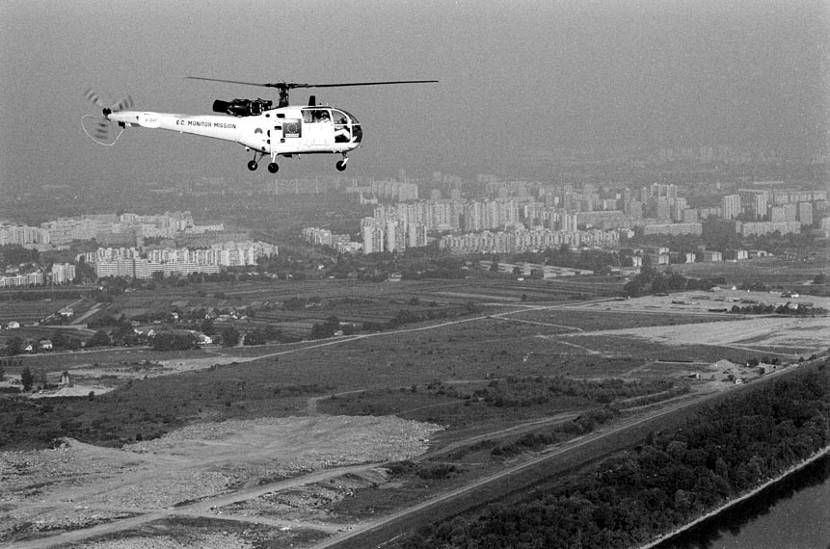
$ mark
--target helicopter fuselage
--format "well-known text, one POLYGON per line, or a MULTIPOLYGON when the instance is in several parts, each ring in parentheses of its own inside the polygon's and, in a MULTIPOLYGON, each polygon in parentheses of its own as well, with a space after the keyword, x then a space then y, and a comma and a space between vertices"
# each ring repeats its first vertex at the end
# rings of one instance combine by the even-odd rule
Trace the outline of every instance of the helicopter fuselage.
MULTIPOLYGON (((104 112, 105 118, 125 128, 134 127, 161 129, 238 143, 262 157, 267 155, 271 157, 270 171, 278 156, 330 153, 344 155, 342 167, 345 168, 346 154, 360 145, 362 138, 362 127, 354 116, 339 108, 321 106, 290 106, 264 110, 256 115, 239 116, 223 115, 193 115, 139 111, 128 111, 104 112)), ((249 164, 249 169, 256 169, 256 157, 249 164)))

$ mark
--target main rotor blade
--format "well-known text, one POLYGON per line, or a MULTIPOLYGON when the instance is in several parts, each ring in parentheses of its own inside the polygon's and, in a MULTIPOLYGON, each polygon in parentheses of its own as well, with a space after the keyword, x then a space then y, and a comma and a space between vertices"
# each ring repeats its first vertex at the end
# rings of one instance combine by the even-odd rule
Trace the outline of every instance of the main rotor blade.
POLYGON ((300 88, 312 88, 339 87, 362 86, 391 85, 404 84, 427 83, 438 83, 438 80, 406 80, 402 81, 393 81, 371 82, 342 83, 326 84, 294 84, 293 87, 300 88))
POLYGON ((259 83, 202 77, 186 76, 185 79, 190 79, 212 81, 245 85, 283 89, 310 88, 343 87, 360 86, 392 85, 405 84, 428 83, 437 83, 437 80, 414 80, 392 81, 370 82, 341 83, 325 84, 314 84, 287 82, 265 83, 259 83))
POLYGON ((265 83, 258 83, 239 81, 221 79, 201 77, 185 76, 184 79, 192 79, 199 80, 212 81, 245 85, 257 86, 264 87, 275 87, 271 84, 265 83))

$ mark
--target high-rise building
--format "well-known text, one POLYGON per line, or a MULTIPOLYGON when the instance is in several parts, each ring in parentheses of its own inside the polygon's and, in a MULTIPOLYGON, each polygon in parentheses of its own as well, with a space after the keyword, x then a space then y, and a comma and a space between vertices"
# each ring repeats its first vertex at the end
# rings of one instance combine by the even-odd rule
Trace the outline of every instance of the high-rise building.
POLYGON ((721 218, 728 220, 736 218, 741 212, 741 199, 740 195, 726 195, 721 198, 721 218))
POLYGON ((407 247, 423 247, 427 245, 427 231, 425 225, 412 223, 407 226, 407 247))
POLYGON ((801 224, 803 226, 808 226, 813 224, 813 208, 811 203, 807 202, 802 202, 797 204, 797 219, 801 224))
POLYGON ((769 218, 771 222, 787 222, 796 221, 797 215, 797 204, 787 203, 782 205, 769 207, 769 218))
POLYGON ((68 263, 53 263, 51 270, 51 279, 54 284, 62 284, 71 282, 74 280, 76 273, 75 265, 68 263))
POLYGON ((767 215, 768 197, 768 191, 755 189, 739 189, 738 192, 741 200, 742 212, 753 219, 762 219, 767 215))
POLYGON ((664 198, 668 200, 674 200, 678 198, 677 185, 673 184, 666 184, 652 183, 650 195, 653 198, 664 198))
POLYGON ((397 221, 393 220, 389 220, 386 224, 385 245, 385 251, 392 252, 398 250, 397 242, 398 234, 398 225, 397 221))

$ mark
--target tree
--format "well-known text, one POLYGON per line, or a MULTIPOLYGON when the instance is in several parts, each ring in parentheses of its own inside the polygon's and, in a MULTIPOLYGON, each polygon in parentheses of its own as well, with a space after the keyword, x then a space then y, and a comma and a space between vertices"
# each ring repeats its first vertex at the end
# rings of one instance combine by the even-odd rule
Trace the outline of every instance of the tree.
POLYGON ((55 349, 61 349, 66 347, 66 337, 63 333, 59 332, 54 332, 50 338, 55 349))
POLYGON ((106 346, 110 345, 110 340, 109 336, 106 332, 102 330, 98 330, 90 339, 87 343, 87 347, 106 346))
POLYGON ((269 341, 278 340, 282 335, 282 331, 275 326, 270 324, 269 324, 264 327, 263 334, 266 340, 269 341))
POLYGON ((654 278, 651 288, 651 291, 655 293, 662 293, 668 291, 670 288, 668 282, 662 275, 659 275, 654 278))
POLYGON ((222 338, 222 342, 223 346, 228 347, 232 347, 236 346, 239 342, 240 338, 240 334, 238 330, 232 326, 229 326, 222 329, 220 333, 222 338))
POLYGON ((24 391, 28 391, 31 390, 34 380, 34 376, 29 368, 30 367, 25 367, 21 373, 21 382, 23 386, 24 391))
POLYGON ((266 343, 266 339, 263 331, 259 329, 255 329, 245 335, 244 341, 244 345, 248 346, 251 345, 262 345, 266 343))
POLYGON ((200 330, 206 335, 213 335, 216 331, 214 325, 213 319, 204 319, 200 324, 200 330))
POLYGON ((311 339, 319 339, 332 337, 339 328, 340 323, 338 317, 334 315, 328 317, 324 323, 316 323, 314 324, 310 335, 311 339))
POLYGON ((152 341, 152 345, 155 350, 167 351, 178 350, 187 350, 197 348, 198 344, 194 335, 189 333, 180 333, 164 332, 156 335, 152 341))
POLYGON ((6 355, 12 356, 17 355, 21 353, 23 348, 23 340, 18 336, 13 336, 7 340, 6 345, 6 355))

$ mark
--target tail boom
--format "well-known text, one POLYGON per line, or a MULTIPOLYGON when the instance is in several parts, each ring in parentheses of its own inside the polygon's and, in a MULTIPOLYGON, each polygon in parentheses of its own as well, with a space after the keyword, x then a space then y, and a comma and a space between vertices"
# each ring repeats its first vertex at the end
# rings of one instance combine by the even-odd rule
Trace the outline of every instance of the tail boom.
POLYGON ((152 129, 161 129, 231 141, 239 142, 242 128, 239 119, 227 116, 205 115, 191 115, 137 111, 126 111, 108 112, 104 111, 104 117, 123 127, 140 127, 152 129))

